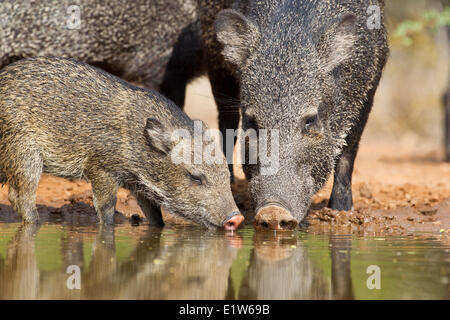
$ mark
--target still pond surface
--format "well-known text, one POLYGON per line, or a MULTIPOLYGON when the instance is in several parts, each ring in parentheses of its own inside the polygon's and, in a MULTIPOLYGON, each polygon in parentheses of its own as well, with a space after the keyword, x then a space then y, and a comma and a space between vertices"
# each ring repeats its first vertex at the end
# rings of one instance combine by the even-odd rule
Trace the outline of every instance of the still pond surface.
POLYGON ((447 237, 434 234, 391 237, 361 237, 349 235, 312 234, 305 232, 257 232, 249 226, 232 233, 207 230, 196 227, 169 227, 154 229, 146 225, 133 227, 128 224, 119 225, 114 228, 48 223, 38 226, 23 226, 18 223, 0 223, 0 299, 343 299, 450 299, 450 242, 447 237))

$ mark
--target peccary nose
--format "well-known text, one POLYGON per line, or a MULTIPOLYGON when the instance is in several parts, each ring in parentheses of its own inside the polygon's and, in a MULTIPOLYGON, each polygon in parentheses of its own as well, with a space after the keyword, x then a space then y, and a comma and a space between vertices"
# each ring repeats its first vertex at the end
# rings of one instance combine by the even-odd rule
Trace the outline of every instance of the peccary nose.
POLYGON ((277 205, 269 204, 259 209, 255 217, 255 226, 263 229, 280 230, 291 230, 295 229, 298 223, 292 216, 289 211, 284 208, 277 205))
POLYGON ((244 221, 244 217, 240 214, 235 214, 228 220, 224 223, 224 228, 227 230, 236 230, 240 224, 244 221))

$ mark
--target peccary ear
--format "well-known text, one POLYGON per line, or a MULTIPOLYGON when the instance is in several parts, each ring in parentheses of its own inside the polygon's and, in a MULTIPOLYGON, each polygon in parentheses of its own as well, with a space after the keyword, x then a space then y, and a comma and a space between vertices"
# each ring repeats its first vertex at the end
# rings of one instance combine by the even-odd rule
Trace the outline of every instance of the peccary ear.
POLYGON ((164 130, 164 128, 160 121, 154 118, 148 118, 146 124, 145 131, 145 135, 147 139, 151 146, 164 153, 168 153, 171 149, 171 142, 170 137, 164 130))
POLYGON ((352 51, 352 49, 356 42, 358 37, 357 32, 356 17, 352 14, 346 14, 336 23, 325 32, 320 38, 318 45, 318 50, 323 60, 325 71, 329 72, 350 58, 352 51))
POLYGON ((238 66, 242 66, 248 58, 254 48, 259 41, 260 33, 258 26, 247 18, 242 14, 234 10, 228 9, 219 12, 215 22, 215 29, 217 38, 220 43, 223 44, 223 50, 222 54, 227 61, 238 66))

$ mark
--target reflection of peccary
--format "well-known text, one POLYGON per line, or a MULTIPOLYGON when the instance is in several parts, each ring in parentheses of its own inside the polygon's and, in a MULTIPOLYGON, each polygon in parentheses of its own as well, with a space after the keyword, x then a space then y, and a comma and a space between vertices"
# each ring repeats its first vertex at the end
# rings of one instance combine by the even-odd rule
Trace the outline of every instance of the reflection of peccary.
MULTIPOLYGON (((229 241, 212 234, 207 236, 203 233, 192 234, 192 230, 174 230, 163 228, 161 234, 156 236, 154 230, 142 237, 129 260, 120 266, 118 272, 119 276, 115 275, 112 279, 114 283, 106 289, 117 288, 116 293, 120 292, 120 296, 129 299, 156 299, 169 300, 189 299, 196 300, 213 299, 225 299, 228 287, 231 266, 239 249, 233 247, 229 241), (202 254, 199 260, 199 250, 202 254), (158 263, 153 262, 157 259, 158 263)), ((94 283, 97 292, 102 283, 94 283)), ((91 298, 104 299, 99 295, 91 298)), ((234 233, 233 238, 240 237, 234 233)))
POLYGON ((322 268, 318 268, 308 254, 308 241, 303 242, 287 233, 281 233, 273 234, 265 232, 257 232, 254 237, 254 243, 247 275, 244 279, 239 295, 239 299, 288 299, 354 299, 350 264, 351 252, 351 240, 343 237, 332 237, 328 247, 324 247, 325 251, 329 249, 331 257, 331 280, 325 276, 322 268))
POLYGON ((172 212, 209 226, 225 226, 234 230, 243 218, 239 215, 230 190, 229 175, 226 164, 177 164, 172 161, 171 151, 174 146, 169 132, 182 128, 193 134, 194 124, 179 108, 159 94, 132 86, 117 78, 85 64, 73 60, 57 58, 34 58, 16 62, 0 71, 0 174, 9 184, 9 198, 15 210, 28 222, 36 222, 38 218, 35 203, 37 186, 42 172, 65 177, 86 178, 91 182, 94 195, 94 204, 100 219, 109 224, 113 223, 117 189, 121 185, 134 192, 142 209, 151 223, 163 224, 159 204, 172 212))
POLYGON ((312 197, 324 184, 334 168, 335 172, 333 189, 329 204, 333 209, 346 210, 352 209, 351 178, 359 141, 372 106, 374 96, 388 53, 386 31, 383 24, 383 0, 337 1, 310 0, 301 1, 250 0, 239 8, 242 14, 232 9, 220 12, 216 21, 217 38, 223 45, 223 55, 228 62, 233 65, 240 82, 240 96, 243 107, 243 129, 279 129, 279 171, 274 175, 264 177, 261 173, 261 165, 245 165, 244 170, 249 181, 249 188, 257 213, 255 218, 258 225, 271 228, 292 228, 306 216, 312 197))
POLYGON ((11 299, 36 299, 39 293, 40 275, 36 258, 35 240, 39 226, 35 225, 22 225, 17 230, 13 239, 9 243, 5 263, 3 267, 0 260, 0 299, 4 300, 11 299))
POLYGON ((248 270, 241 287, 239 291, 239 299, 269 300, 278 299, 282 300, 303 299, 331 299, 331 287, 329 282, 318 267, 312 261, 308 254, 307 249, 303 243, 288 233, 286 234, 280 233, 274 234, 263 232, 257 232, 254 237, 254 247, 251 252, 248 270))

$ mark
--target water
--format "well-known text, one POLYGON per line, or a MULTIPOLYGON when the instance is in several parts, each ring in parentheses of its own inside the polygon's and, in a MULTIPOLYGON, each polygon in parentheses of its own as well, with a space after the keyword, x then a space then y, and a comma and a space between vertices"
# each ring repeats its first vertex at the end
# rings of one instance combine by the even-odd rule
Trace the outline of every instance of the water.
POLYGON ((147 226, 131 227, 128 223, 114 228, 57 224, 45 224, 39 227, 21 225, 17 223, 0 223, 0 299, 292 299, 450 299, 450 242, 448 237, 435 234, 399 237, 374 237, 342 236, 301 232, 256 232, 249 226, 231 234, 220 231, 210 231, 195 227, 167 227, 163 229, 152 229, 147 226), (380 276, 367 272, 368 266, 380 271, 380 276), (370 276, 369 287, 376 286, 378 278, 381 289, 369 289, 367 283, 370 276), (68 289, 79 284, 81 289, 68 289))

